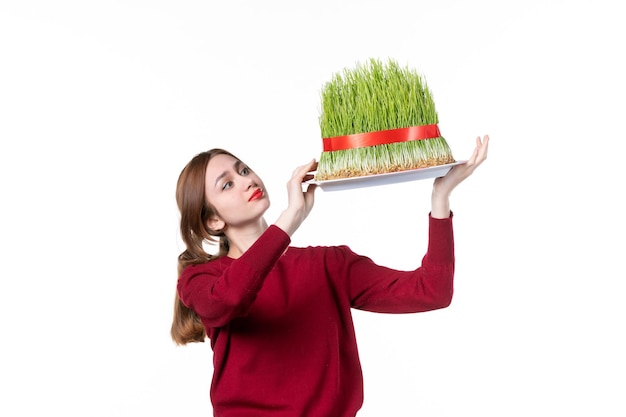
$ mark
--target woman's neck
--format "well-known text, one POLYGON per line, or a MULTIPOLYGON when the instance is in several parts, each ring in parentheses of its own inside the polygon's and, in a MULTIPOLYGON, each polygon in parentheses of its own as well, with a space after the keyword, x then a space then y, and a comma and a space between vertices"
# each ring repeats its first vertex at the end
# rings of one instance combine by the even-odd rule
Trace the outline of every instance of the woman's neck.
POLYGON ((231 258, 236 259, 242 256, 256 241, 265 231, 269 227, 264 219, 262 219, 256 224, 248 225, 236 228, 228 227, 225 233, 229 241, 229 251, 227 256, 231 258))

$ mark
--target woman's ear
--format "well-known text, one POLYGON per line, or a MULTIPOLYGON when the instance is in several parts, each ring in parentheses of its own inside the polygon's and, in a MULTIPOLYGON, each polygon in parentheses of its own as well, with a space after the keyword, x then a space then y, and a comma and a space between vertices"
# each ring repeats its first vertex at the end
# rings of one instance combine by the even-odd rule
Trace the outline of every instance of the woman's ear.
POLYGON ((226 225, 225 222, 218 217, 216 216, 212 216, 208 219, 206 224, 209 230, 219 233, 222 232, 226 225))

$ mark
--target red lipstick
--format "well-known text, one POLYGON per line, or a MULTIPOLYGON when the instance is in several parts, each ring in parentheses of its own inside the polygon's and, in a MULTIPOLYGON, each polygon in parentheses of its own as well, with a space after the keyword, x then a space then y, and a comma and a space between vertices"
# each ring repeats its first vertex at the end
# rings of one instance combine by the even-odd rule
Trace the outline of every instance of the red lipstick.
POLYGON ((257 188, 252 194, 249 199, 248 201, 251 201, 262 198, 264 194, 262 190, 259 188, 257 188))

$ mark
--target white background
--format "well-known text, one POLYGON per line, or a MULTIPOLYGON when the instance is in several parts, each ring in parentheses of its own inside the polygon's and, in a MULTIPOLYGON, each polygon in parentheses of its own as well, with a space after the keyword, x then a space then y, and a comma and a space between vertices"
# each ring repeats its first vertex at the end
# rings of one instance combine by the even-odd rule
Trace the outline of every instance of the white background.
MULTIPOLYGON (((207 343, 176 348, 169 337, 179 241, 174 189, 179 171, 194 154, 215 147, 226 147, 253 167, 269 187, 272 203, 266 219, 271 223, 286 204, 285 184, 295 167, 320 156, 321 142, 317 121, 320 89, 334 72, 371 57, 395 59, 423 73, 434 95, 443 134, 458 159, 468 158, 477 135, 491 135, 489 160, 453 194, 457 265, 454 303, 447 309, 423 314, 396 316, 354 312, 365 377, 366 400, 359 416, 552 416, 557 415, 626 416, 623 242, 624 73, 623 49, 626 32, 618 1, 328 1, 302 2, 284 1, 0 1, 0 73, 1 297, 0 414, 4 416, 210 416, 211 351, 207 343)), ((379 188, 316 193, 316 208, 292 240, 295 245, 344 244, 382 264, 399 268, 417 267, 425 250, 431 179, 379 188)))

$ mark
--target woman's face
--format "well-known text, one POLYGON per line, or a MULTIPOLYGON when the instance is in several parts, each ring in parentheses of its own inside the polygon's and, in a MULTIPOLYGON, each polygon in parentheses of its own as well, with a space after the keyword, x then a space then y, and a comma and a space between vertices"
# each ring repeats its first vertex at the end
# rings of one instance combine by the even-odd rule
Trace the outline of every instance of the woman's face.
POLYGON ((226 224, 230 228, 258 222, 269 207, 270 203, 263 183, 259 177, 245 164, 232 156, 224 154, 219 154, 212 157, 208 163, 205 176, 205 192, 209 203, 217 212, 217 217, 209 220, 209 228, 215 230, 223 229, 226 224))

